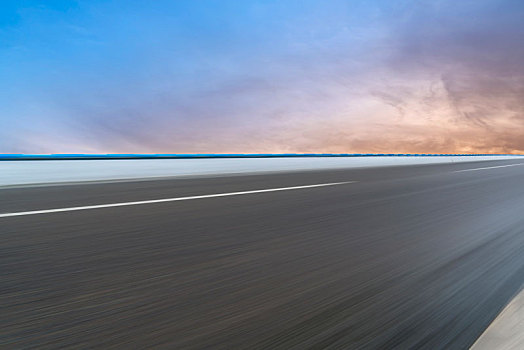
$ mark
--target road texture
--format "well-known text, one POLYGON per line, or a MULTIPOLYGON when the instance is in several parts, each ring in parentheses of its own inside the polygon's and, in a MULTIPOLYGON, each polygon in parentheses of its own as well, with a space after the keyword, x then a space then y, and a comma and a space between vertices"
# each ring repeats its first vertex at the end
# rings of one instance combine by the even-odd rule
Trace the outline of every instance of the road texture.
POLYGON ((168 202, 8 217, 0 217, 0 347, 8 349, 98 348, 129 349, 149 348, 168 349, 464 349, 472 345, 524 283, 524 167, 519 160, 304 172, 148 181, 136 181, 0 188, 0 213, 9 213, 258 190, 341 182, 353 182, 337 185, 168 202))

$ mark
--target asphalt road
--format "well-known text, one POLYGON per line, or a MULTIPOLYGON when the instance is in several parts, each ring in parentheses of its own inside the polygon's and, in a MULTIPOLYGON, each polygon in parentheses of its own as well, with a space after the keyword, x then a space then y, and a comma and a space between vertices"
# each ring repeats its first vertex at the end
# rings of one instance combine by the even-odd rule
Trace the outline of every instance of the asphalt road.
POLYGON ((95 348, 246 349, 388 349, 392 348, 465 349, 475 341, 524 283, 524 167, 519 160, 252 175, 169 180, 92 183, 0 189, 0 213, 8 213, 158 199, 352 181, 348 184, 231 196, 0 218, 0 347, 11 349, 95 348), (463 170, 496 166, 501 167, 467 171, 463 170))

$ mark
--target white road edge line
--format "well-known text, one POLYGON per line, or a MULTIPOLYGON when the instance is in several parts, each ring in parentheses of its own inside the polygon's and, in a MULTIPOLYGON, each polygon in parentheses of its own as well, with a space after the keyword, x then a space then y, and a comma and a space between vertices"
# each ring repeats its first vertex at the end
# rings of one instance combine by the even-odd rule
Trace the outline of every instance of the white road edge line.
POLYGON ((34 215, 41 214, 87 210, 105 208, 128 206, 158 203, 179 201, 199 199, 233 196, 260 193, 293 190, 321 187, 333 186, 354 183, 357 181, 348 181, 346 182, 340 182, 319 184, 298 186, 287 187, 267 189, 244 191, 236 192, 201 195, 182 197, 137 201, 95 205, 63 208, 50 209, 8 213, 0 213, 0 218, 19 216, 34 215))
POLYGON ((478 168, 459 170, 453 172, 463 172, 481 170, 499 168, 510 167, 515 166, 524 165, 524 163, 519 163, 517 164, 503 165, 499 166, 487 167, 478 168))

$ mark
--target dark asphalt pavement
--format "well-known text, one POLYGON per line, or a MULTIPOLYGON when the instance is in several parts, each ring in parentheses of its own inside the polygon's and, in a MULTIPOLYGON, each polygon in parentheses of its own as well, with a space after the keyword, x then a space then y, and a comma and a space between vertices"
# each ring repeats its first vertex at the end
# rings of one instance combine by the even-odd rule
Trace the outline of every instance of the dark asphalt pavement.
POLYGON ((35 210, 350 181, 356 182, 335 186, 80 211, 0 218, 0 347, 8 349, 101 348, 126 349, 158 348, 164 349, 468 349, 524 283, 524 165, 462 172, 458 170, 522 163, 520 160, 501 161, 233 176, 40 186, 0 189, 0 213, 35 210))

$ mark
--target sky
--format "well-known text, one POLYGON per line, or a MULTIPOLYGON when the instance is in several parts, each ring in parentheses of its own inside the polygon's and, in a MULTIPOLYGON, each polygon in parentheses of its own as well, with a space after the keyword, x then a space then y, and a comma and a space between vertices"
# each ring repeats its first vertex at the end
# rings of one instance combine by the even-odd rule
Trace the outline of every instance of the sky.
POLYGON ((123 1, 2 0, 0 15, 0 153, 410 153, 524 153, 524 1, 520 0, 344 0, 235 0, 123 1))

